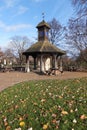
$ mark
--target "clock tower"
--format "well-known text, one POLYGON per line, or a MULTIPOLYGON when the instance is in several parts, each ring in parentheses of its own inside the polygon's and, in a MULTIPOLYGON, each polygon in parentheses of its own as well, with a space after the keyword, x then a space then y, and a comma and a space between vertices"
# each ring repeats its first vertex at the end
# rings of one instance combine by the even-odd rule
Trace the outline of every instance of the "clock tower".
POLYGON ((38 41, 44 41, 48 40, 49 42, 49 32, 50 26, 48 24, 48 22, 47 24, 44 20, 38 24, 36 28, 38 29, 38 41))
MULTIPOLYGON (((26 57, 26 72, 29 72, 30 71, 29 62, 29 56, 31 55, 34 59, 34 69, 37 69, 37 66, 41 73, 43 73, 41 72, 45 73, 49 71, 51 68, 51 72, 55 74, 56 76, 57 69, 59 72, 58 63, 57 65, 58 61, 57 60, 59 56, 61 56, 65 54, 65 52, 61 50, 54 45, 52 44, 54 43, 50 43, 49 38, 49 33, 50 27, 48 23, 46 22, 45 21, 43 16, 43 19, 36 27, 38 31, 38 41, 30 47, 23 53, 26 57)), ((61 65, 59 66, 62 66, 62 61, 61 59, 61 65)))

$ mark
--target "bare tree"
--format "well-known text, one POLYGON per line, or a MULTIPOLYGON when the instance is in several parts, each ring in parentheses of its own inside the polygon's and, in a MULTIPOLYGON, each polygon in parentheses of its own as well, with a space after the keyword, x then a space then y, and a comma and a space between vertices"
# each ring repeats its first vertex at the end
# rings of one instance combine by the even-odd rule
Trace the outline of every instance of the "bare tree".
POLYGON ((82 51, 81 52, 77 58, 78 59, 76 59, 78 63, 82 64, 86 63, 86 69, 87 67, 87 49, 86 49, 82 51))
POLYGON ((21 65, 23 61, 23 57, 22 54, 25 50, 26 49, 28 48, 30 44, 30 40, 25 36, 24 37, 20 36, 14 36, 13 38, 12 36, 10 43, 10 47, 14 54, 19 60, 20 65, 21 65))
POLYGON ((15 57, 12 50, 10 48, 6 48, 4 52, 5 57, 15 57))
MULTIPOLYGON (((70 20, 69 22, 68 31, 66 35, 66 38, 68 42, 67 43, 72 47, 72 51, 74 49, 73 53, 75 53, 75 49, 77 51, 76 54, 77 52, 80 53, 84 50, 87 49, 87 30, 85 20, 81 19, 83 20, 81 20, 74 22, 74 20, 70 20)), ((83 57, 84 59, 84 54, 83 57)))
POLYGON ((79 16, 78 18, 80 18, 84 16, 87 16, 87 0, 71 0, 72 2, 72 3, 76 9, 76 11, 79 16))
POLYGON ((50 31, 50 42, 53 44, 58 45, 58 42, 62 40, 64 37, 63 33, 64 34, 65 27, 61 27, 63 26, 58 22, 60 21, 58 21, 54 18, 53 17, 52 21, 48 22, 51 28, 50 31))
POLYGON ((1 57, 3 56, 3 52, 1 48, 0 49, 0 63, 2 58, 1 57))

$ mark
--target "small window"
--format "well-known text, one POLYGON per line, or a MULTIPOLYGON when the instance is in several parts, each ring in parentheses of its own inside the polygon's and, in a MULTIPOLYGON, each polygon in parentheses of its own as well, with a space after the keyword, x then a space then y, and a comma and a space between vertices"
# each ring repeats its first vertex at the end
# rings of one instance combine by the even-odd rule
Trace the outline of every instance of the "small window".
POLYGON ((39 31, 39 36, 42 36, 40 37, 44 36, 44 32, 43 31, 39 31))

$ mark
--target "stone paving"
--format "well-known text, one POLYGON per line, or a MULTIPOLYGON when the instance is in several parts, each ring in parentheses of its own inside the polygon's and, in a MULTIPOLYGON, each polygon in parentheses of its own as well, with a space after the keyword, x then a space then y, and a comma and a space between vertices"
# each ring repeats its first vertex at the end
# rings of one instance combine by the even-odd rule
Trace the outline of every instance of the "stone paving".
POLYGON ((52 75, 53 76, 45 75, 40 75, 34 72, 25 73, 23 72, 3 72, 5 73, 1 72, 0 73, 0 91, 1 91, 7 88, 8 87, 12 86, 13 85, 24 81, 35 80, 51 79, 62 79, 60 80, 66 79, 64 80, 74 78, 87 77, 87 72, 64 72, 62 75, 60 74, 56 76, 52 75))

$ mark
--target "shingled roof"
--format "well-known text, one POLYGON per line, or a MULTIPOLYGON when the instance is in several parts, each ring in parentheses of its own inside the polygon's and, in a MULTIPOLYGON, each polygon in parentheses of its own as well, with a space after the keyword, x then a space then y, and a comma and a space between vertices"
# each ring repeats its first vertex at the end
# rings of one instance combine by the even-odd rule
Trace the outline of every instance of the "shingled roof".
POLYGON ((66 53, 65 52, 61 50, 54 45, 52 44, 48 41, 39 41, 34 44, 28 49, 23 53, 24 55, 34 53, 54 53, 62 55, 66 53))
POLYGON ((44 20, 40 22, 36 27, 37 28, 41 28, 39 27, 45 26, 49 28, 50 30, 50 27, 48 23, 47 24, 44 20))
MULTIPOLYGON (((34 44, 23 53, 25 55, 37 55, 38 53, 42 53, 49 54, 47 53, 52 54, 63 55, 66 53, 64 51, 56 47, 54 44, 50 43, 48 38, 46 39, 44 39, 44 35, 42 40, 41 38, 38 40, 39 41, 34 44)), ((44 32, 44 27, 48 28, 47 32, 50 28, 50 27, 48 23, 47 23, 43 20, 35 27, 40 31, 41 28, 44 32)), ((45 36, 45 33, 44 34, 45 36)), ((40 35, 39 36, 40 38, 40 35)))

